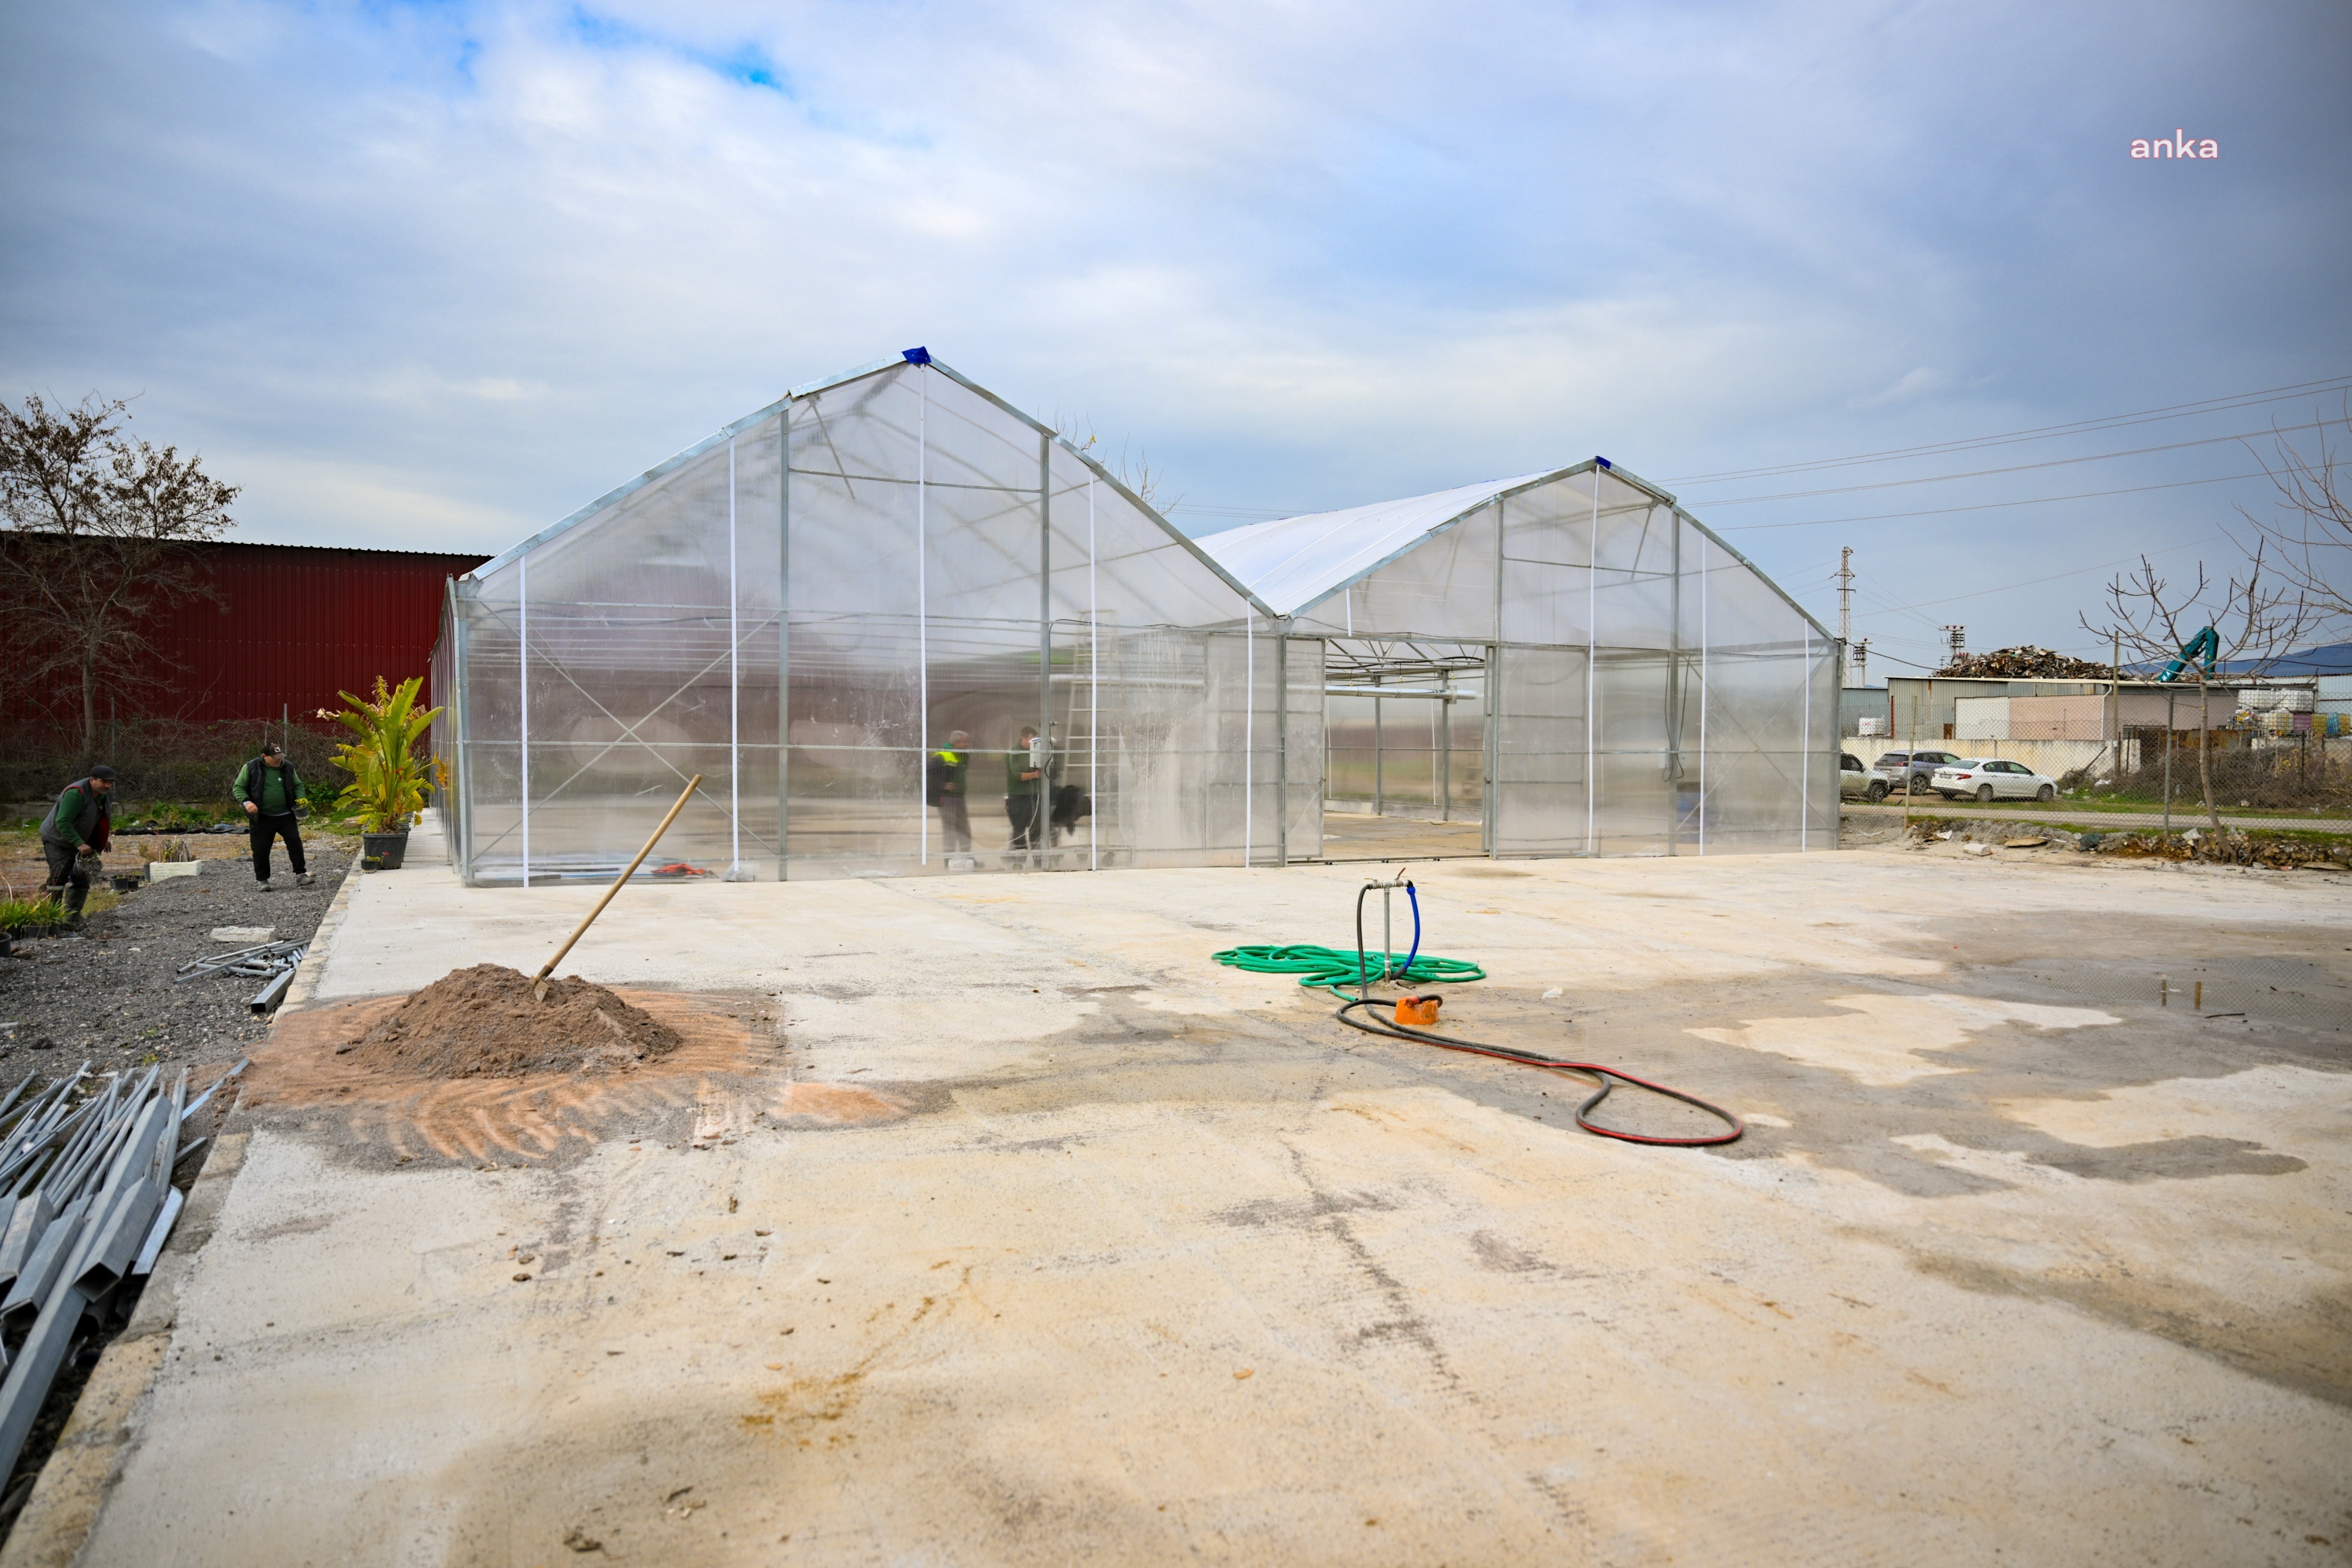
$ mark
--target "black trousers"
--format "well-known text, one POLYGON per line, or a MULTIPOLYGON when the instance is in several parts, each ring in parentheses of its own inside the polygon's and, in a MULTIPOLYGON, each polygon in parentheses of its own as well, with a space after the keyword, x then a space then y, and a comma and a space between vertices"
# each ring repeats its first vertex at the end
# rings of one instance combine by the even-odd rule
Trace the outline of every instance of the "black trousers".
POLYGON ((1021 851, 1048 847, 1043 841, 1045 825, 1040 809, 1043 798, 1035 794, 1024 795, 1008 795, 1005 800, 1006 809, 1012 830, 1008 849, 1021 851))
POLYGON ((47 888, 60 896, 64 906, 69 914, 79 914, 83 906, 91 884, 90 873, 81 863, 72 846, 59 846, 43 840, 47 869, 47 888))
POLYGON ((283 837, 290 867, 298 875, 306 872, 306 862, 296 818, 290 814, 272 817, 256 812, 248 821, 255 873, 258 881, 268 882, 271 874, 271 851, 273 839, 283 837))

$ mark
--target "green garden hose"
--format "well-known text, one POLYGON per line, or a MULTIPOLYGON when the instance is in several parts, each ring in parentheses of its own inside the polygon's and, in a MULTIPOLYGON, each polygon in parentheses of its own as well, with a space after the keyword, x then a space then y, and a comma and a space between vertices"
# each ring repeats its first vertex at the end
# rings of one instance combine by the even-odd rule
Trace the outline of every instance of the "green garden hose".
POLYGON ((1278 946, 1243 946, 1213 954, 1215 962, 1255 973, 1299 975, 1301 987, 1328 988, 1340 995, 1358 988, 1367 969, 1372 981, 1461 984, 1486 978, 1486 971, 1474 962, 1424 955, 1403 955, 1337 949, 1307 943, 1278 946))

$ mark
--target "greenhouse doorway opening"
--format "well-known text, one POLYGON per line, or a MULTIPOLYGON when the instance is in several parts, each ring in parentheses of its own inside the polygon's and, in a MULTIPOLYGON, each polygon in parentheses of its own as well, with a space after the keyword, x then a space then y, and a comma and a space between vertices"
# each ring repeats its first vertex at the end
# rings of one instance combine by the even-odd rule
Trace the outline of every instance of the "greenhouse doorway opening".
POLYGON ((1486 645, 1424 639, 1327 639, 1324 655, 1325 761, 1321 861, 1335 862, 1474 857, 1491 853, 1486 698, 1491 651, 1486 645))

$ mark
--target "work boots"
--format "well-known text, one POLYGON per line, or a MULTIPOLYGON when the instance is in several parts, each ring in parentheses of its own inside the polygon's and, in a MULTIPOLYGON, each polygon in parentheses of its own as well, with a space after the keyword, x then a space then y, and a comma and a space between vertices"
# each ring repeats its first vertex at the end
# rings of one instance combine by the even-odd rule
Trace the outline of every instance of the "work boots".
POLYGON ((312 886, 314 880, 312 874, 306 872, 297 873, 296 882, 298 888, 309 888, 312 886))

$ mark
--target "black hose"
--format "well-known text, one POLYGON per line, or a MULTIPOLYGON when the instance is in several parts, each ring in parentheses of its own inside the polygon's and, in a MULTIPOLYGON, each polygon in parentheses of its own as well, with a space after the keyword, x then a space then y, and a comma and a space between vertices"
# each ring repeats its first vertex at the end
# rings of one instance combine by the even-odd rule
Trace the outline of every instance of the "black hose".
POLYGON ((1593 1134, 1637 1144, 1675 1147, 1711 1146, 1733 1143, 1744 1134, 1744 1124, 1736 1114, 1689 1093, 1598 1063, 1570 1061, 1436 1034, 1370 1017, 1370 1009, 1394 1006, 1393 999, 1362 998, 1344 1003, 1335 1014, 1344 1023, 1364 1032, 1546 1069, 1588 1073, 1599 1080, 1599 1088, 1575 1109, 1576 1124, 1593 1134), (1600 1126, 1588 1117, 1612 1092, 1617 1080, 1685 1103, 1721 1120, 1731 1129, 1728 1133, 1693 1138, 1658 1137, 1600 1126), (1365 1019, 1350 1016, 1359 1009, 1367 1010, 1365 1019))

